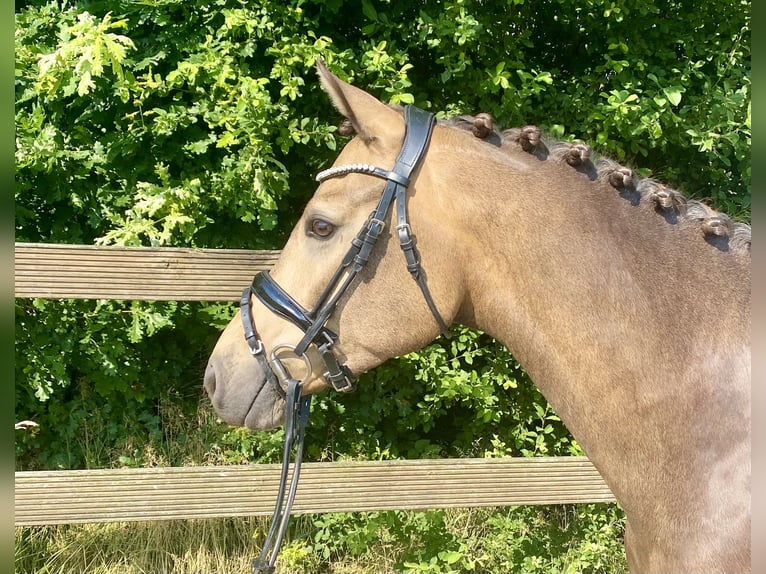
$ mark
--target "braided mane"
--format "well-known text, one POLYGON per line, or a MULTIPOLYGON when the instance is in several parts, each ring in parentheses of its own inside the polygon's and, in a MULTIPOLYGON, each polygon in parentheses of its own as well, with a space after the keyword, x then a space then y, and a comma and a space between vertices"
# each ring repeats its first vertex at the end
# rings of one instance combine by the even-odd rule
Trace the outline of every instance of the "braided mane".
POLYGON ((498 131, 490 114, 482 113, 475 116, 465 115, 443 121, 443 125, 452 126, 469 132, 476 137, 502 149, 511 150, 521 149, 543 161, 564 162, 593 181, 599 180, 607 183, 618 191, 619 195, 635 205, 649 204, 670 223, 677 223, 682 220, 691 221, 699 225, 701 233, 710 244, 721 250, 750 256, 751 246, 751 226, 733 221, 728 215, 716 211, 699 201, 685 198, 681 193, 651 178, 641 178, 632 170, 610 159, 597 157, 589 146, 581 143, 556 142, 546 143, 539 127, 530 125, 498 131))

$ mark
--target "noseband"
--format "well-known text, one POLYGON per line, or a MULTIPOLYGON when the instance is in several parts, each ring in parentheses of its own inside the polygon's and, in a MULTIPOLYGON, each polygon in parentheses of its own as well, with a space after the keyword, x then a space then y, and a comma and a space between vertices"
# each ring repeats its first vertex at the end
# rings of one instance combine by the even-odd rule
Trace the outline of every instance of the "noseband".
POLYGON ((304 360, 309 375, 312 369, 306 351, 313 345, 324 363, 323 379, 338 392, 351 392, 355 387, 353 374, 336 356, 333 347, 338 337, 326 325, 341 299, 351 287, 358 274, 364 269, 385 226, 394 201, 396 205, 396 230, 408 270, 417 283, 442 334, 448 334, 448 327, 437 309, 428 289, 420 264, 407 214, 406 193, 411 175, 420 163, 428 146, 435 122, 434 114, 406 105, 404 112, 406 128, 404 142, 392 170, 361 164, 342 165, 322 171, 315 177, 318 182, 352 173, 359 173, 384 179, 386 184, 378 204, 358 233, 327 286, 309 312, 277 284, 268 271, 259 272, 241 296, 240 307, 245 335, 251 354, 258 360, 262 372, 286 401, 286 440, 280 486, 272 523, 260 556, 254 563, 253 574, 267 574, 273 572, 277 554, 285 531, 296 489, 300 466, 303 435, 308 419, 311 396, 301 397, 301 382, 293 378, 278 356, 285 349, 304 360), (251 309, 253 295, 271 312, 291 322, 303 331, 304 335, 295 347, 282 345, 273 349, 267 359, 264 346, 255 326, 251 309), (295 462, 287 503, 282 511, 291 449, 297 443, 295 462))

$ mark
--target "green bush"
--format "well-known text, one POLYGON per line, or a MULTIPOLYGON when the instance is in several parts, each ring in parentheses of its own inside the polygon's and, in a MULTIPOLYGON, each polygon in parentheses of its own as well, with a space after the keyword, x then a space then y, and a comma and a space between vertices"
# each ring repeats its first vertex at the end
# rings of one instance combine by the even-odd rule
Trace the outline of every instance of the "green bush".
MULTIPOLYGON (((750 211, 750 2, 599 0, 392 2, 386 0, 190 1, 172 0, 83 2, 50 0, 16 3, 16 240, 32 242, 256 248, 280 248, 313 190, 313 175, 328 164, 345 141, 336 131, 338 118, 317 83, 313 66, 319 57, 344 78, 393 103, 412 103, 445 114, 491 112, 502 127, 534 123, 556 138, 590 141, 601 152, 747 221, 750 211)), ((233 308, 223 304, 16 300, 16 417, 40 423, 35 431, 17 432, 16 467, 21 469, 264 461, 278 460, 280 433, 252 433, 218 424, 201 395, 200 383, 207 355, 233 308)), ((317 401, 307 439, 309 459, 578 454, 580 449, 507 351, 484 335, 456 327, 455 337, 386 364, 360 381, 366 392, 347 397, 323 396, 317 401)), ((452 549, 408 558, 411 571, 471 570, 461 554, 463 541, 452 549)), ((582 540, 598 539, 604 516, 595 511, 582 540)), ((580 571, 609 571, 595 559, 580 571)), ((510 546, 507 560, 517 560, 517 546, 510 546)), ((525 571, 544 571, 530 562, 525 571)))
MULTIPOLYGON (((144 3, 28 2, 16 12, 16 240, 46 242, 279 248, 313 188, 311 175, 328 162, 342 143, 335 129, 337 118, 315 80, 314 63, 321 55, 336 72, 392 102, 417 104, 450 114, 488 110, 505 126, 536 122, 555 135, 594 142, 601 152, 651 171, 689 194, 711 197, 715 205, 747 219, 750 199, 749 2, 710 2, 691 10, 687 2, 609 2, 605 0, 479 3, 462 0, 440 3, 309 1, 251 4, 222 0, 212 3, 161 0, 144 3)), ((216 304, 17 301, 17 414, 43 423, 37 441, 20 438, 19 465, 81 466, 87 463, 75 440, 84 417, 105 400, 127 404, 111 416, 112 429, 124 425, 123 415, 158 433, 157 416, 146 417, 147 405, 178 392, 193 409, 204 358, 231 307, 216 304)), ((513 410, 548 409, 537 394, 515 384, 525 378, 504 351, 486 339, 462 361, 448 356, 462 353, 443 342, 385 367, 370 377, 377 393, 350 401, 360 422, 381 435, 380 448, 401 456, 482 451, 489 447, 507 452, 550 452, 541 436, 561 425, 527 429, 529 415, 513 437, 495 431, 521 421, 513 410), (455 416, 470 422, 461 437, 438 422, 455 416), (468 359, 476 353, 508 359, 475 368, 468 359), (409 444, 394 427, 401 414, 408 416, 409 444)), ((341 444, 335 449, 363 456, 371 445, 341 444)), ((477 336, 463 332, 453 346, 477 336)))

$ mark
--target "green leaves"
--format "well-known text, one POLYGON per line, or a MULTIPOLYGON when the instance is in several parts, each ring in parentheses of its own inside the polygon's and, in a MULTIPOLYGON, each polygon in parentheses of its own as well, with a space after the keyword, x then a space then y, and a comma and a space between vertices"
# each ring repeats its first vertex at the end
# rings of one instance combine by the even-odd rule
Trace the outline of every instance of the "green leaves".
POLYGON ((38 76, 37 89, 49 97, 56 97, 59 92, 62 97, 72 96, 76 89, 77 96, 85 96, 95 88, 95 78, 103 77, 106 66, 110 69, 117 83, 124 81, 123 66, 128 51, 136 48, 133 41, 125 35, 115 34, 112 30, 127 28, 127 19, 113 20, 110 12, 100 19, 87 12, 78 13, 76 24, 64 23, 59 32, 60 40, 55 52, 40 55, 38 62, 38 76))
MULTIPOLYGON (((91 5, 88 12, 51 3, 30 3, 16 13, 16 231, 18 240, 135 245, 171 245, 279 248, 314 189, 313 174, 332 160, 343 141, 336 129, 338 119, 316 81, 313 66, 321 56, 337 73, 392 103, 418 105, 452 114, 490 111, 502 128, 536 122, 555 138, 576 138, 596 144, 599 152, 659 175, 674 187, 712 197, 715 205, 747 220, 750 203, 750 146, 749 13, 747 2, 709 3, 693 13, 671 3, 666 10, 637 1, 594 0, 556 3, 447 1, 439 4, 371 1, 357 3, 268 2, 255 5, 225 0, 216 3, 170 2, 91 5)), ((479 455, 562 453, 577 451, 552 411, 536 412, 544 403, 507 351, 485 335, 458 330, 455 337, 388 364, 367 377, 374 394, 339 405, 327 399, 323 415, 349 452, 410 456, 471 453, 479 455), (342 408, 359 417, 354 424, 333 419, 342 408)), ((34 399, 49 400, 78 381, 108 390, 131 346, 179 329, 179 308, 134 305, 114 311, 125 320, 116 323, 100 312, 76 329, 68 318, 55 337, 38 328, 24 344, 47 349, 45 354, 19 352, 19 367, 34 399), (66 358, 75 352, 92 358, 85 370, 74 374, 66 358)), ((20 305, 18 322, 59 325, 58 309, 20 305)), ((209 352, 187 340, 188 356, 209 352)), ((165 382, 142 374, 154 392, 165 382)))
POLYGON ((291 17, 277 24, 265 11, 227 7, 221 20, 191 6, 169 3, 135 8, 125 17, 29 8, 17 15, 17 112, 18 137, 17 154, 18 204, 29 239, 65 241, 155 245, 193 245, 227 233, 227 245, 262 243, 277 248, 278 240, 258 232, 272 231, 278 224, 278 201, 289 193, 288 172, 281 157, 297 146, 320 145, 328 153, 337 147, 332 126, 318 123, 315 115, 296 115, 288 105, 302 97, 304 74, 332 41, 309 31, 307 36, 280 37, 303 19, 297 7, 280 5, 279 12, 291 17), (65 225, 78 229, 68 237, 36 206, 44 204, 64 215, 65 225), (172 27, 156 11, 172 11, 172 27), (229 225, 233 221, 254 225, 255 229, 229 225), (251 57, 258 51, 261 55, 257 63, 251 57), (205 229, 215 223, 220 231, 205 229))
POLYGON ((685 90, 682 86, 671 86, 669 87, 663 88, 663 92, 672 106, 677 106, 681 103, 682 95, 685 90))
POLYGON ((54 204, 73 240, 194 245, 226 234, 228 245, 269 242, 273 228, 283 233, 292 225, 294 214, 279 222, 279 212, 295 213, 312 189, 310 176, 338 147, 333 124, 337 119, 317 86, 312 68, 318 57, 392 103, 424 105, 452 113, 490 111, 502 126, 536 123, 554 132, 596 143, 606 155, 672 176, 670 184, 685 190, 705 189, 725 206, 747 213, 749 181, 749 46, 744 40, 750 17, 737 6, 718 6, 690 14, 682 10, 657 20, 657 8, 598 0, 583 4, 560 2, 549 19, 548 7, 521 2, 499 4, 486 9, 468 0, 416 7, 376 2, 312 11, 299 2, 250 7, 224 0, 216 5, 165 3, 133 6, 121 15, 107 3, 101 13, 30 6, 17 14, 17 198, 23 226, 42 238, 51 238, 54 224, 37 206, 54 204), (148 189, 154 195, 192 194, 186 203, 176 202, 171 216, 158 208, 153 216, 143 207, 148 189), (712 52, 703 32, 722 21, 712 52), (169 178, 157 181, 156 163, 170 165, 169 178), (368 21, 364 34, 346 22, 368 21), (711 169, 688 169, 697 160, 711 169))
MULTIPOLYGON (((16 240, 65 243, 280 248, 315 187, 312 176, 334 158, 345 141, 337 132, 338 116, 317 84, 313 67, 320 56, 336 73, 393 104, 413 104, 448 114, 491 112, 501 128, 537 123, 554 139, 576 138, 596 145, 598 152, 655 175, 686 193, 711 197, 715 206, 747 221, 750 210, 750 17, 748 1, 702 3, 693 10, 675 0, 661 6, 636 0, 563 0, 555 2, 448 0, 441 2, 341 1, 159 1, 123 4, 111 0, 82 9, 56 2, 31 2, 17 9, 15 45, 16 240)), ((147 463, 149 450, 180 443, 171 417, 159 418, 166 402, 203 419, 187 432, 205 443, 196 459, 230 463, 279 460, 281 434, 247 432, 222 426, 198 403, 205 359, 234 309, 228 305, 21 300, 16 302, 17 419, 34 419, 42 427, 18 439, 17 458, 23 468, 147 463)), ((322 396, 316 400, 307 445, 310 459, 583 454, 508 351, 486 335, 456 327, 453 338, 390 361, 361 379, 366 392, 340 398, 322 396)), ((620 521, 610 510, 566 511, 521 509, 484 518, 459 531, 444 512, 412 516, 394 513, 364 519, 323 517, 326 539, 300 539, 295 561, 362 553, 370 541, 415 540, 399 560, 400 570, 433 572, 498 570, 511 572, 618 571, 620 521), (332 547, 338 532, 353 533, 332 547)), ((179 465, 190 458, 178 448, 165 459, 179 465)))

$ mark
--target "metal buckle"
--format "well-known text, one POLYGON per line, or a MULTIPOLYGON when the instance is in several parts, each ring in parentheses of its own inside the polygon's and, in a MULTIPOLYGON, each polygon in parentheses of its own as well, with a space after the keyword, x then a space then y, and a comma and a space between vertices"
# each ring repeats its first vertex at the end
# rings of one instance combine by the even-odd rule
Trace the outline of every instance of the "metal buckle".
POLYGON ((385 227, 385 221, 372 217, 371 217, 368 222, 368 229, 371 229, 373 225, 378 225, 380 229, 379 231, 382 231, 385 227))
POLYGON ((402 223, 398 225, 395 228, 397 232, 404 231, 406 234, 408 238, 412 235, 412 231, 411 227, 409 223, 402 223))
POLYGON ((329 381, 331 385, 336 392, 345 393, 349 393, 355 391, 355 386, 353 381, 344 373, 342 380, 337 380, 330 377, 329 371, 324 374, 325 379, 329 381))
POLYGON ((252 355, 259 355, 263 353, 264 349, 263 343, 258 337, 253 344, 249 338, 248 343, 249 350, 252 355))

